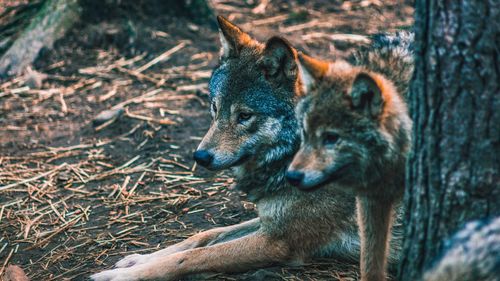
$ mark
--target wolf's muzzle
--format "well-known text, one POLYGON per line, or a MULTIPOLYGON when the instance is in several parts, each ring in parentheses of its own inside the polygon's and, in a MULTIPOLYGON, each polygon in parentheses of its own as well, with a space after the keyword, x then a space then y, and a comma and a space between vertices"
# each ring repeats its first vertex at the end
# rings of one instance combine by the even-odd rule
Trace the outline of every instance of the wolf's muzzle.
POLYGON ((205 150, 198 150, 194 152, 193 157, 196 162, 201 165, 205 167, 209 166, 212 163, 213 159, 213 155, 207 151, 205 150))

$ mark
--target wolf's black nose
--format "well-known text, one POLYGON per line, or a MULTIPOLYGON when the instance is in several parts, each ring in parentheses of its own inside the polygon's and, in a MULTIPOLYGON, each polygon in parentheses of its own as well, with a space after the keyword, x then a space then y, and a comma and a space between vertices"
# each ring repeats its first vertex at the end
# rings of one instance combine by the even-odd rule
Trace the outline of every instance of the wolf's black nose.
POLYGON ((213 159, 213 156, 208 151, 204 150, 198 150, 194 152, 193 157, 197 163, 203 166, 207 166, 210 165, 213 159))
POLYGON ((305 175, 303 172, 297 171, 287 171, 286 174, 286 178, 291 185, 297 186, 301 184, 303 180, 305 175))

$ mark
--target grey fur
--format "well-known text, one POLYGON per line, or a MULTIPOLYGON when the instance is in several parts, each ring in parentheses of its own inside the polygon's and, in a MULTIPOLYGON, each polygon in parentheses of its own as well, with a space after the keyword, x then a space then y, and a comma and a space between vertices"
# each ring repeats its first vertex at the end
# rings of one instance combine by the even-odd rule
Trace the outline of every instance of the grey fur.
MULTIPOLYGON (((241 154, 246 156, 244 162, 230 166, 235 171, 236 188, 246 192, 250 200, 256 203, 261 221, 261 230, 278 239, 285 240, 292 248, 296 248, 298 257, 317 256, 334 256, 355 261, 359 258, 359 240, 357 229, 354 197, 332 188, 321 189, 313 192, 302 192, 289 185, 284 178, 287 168, 300 144, 300 130, 294 112, 298 99, 293 85, 284 84, 276 85, 266 79, 258 63, 261 59, 262 53, 258 48, 243 49, 239 57, 223 59, 220 66, 215 69, 209 83, 210 99, 217 109, 211 129, 218 132, 201 141, 200 148, 212 151, 216 153, 228 142, 228 138, 236 138, 238 133, 231 126, 232 115, 231 108, 249 108, 257 115, 254 120, 255 128, 247 139, 232 153, 237 159, 241 154), (280 123, 273 129, 266 126, 271 119, 280 123)), ((390 261, 394 263, 398 258, 400 243, 400 227, 395 227, 390 261)), ((211 168, 219 170, 220 166, 211 168)))
MULTIPOLYGON (((294 114, 295 98, 294 89, 285 85, 278 87, 268 82, 253 62, 259 59, 259 53, 255 53, 252 57, 243 57, 225 60, 214 72, 209 84, 211 102, 219 101, 218 114, 212 126, 220 127, 220 131, 227 130, 227 123, 231 118, 229 108, 236 106, 250 108, 259 115, 256 128, 246 144, 236 149, 247 151, 243 154, 250 155, 244 163, 234 167, 236 179, 236 188, 246 192, 251 200, 256 203, 261 221, 261 230, 278 239, 287 241, 291 248, 295 248, 297 257, 328 256, 336 256, 354 261, 359 256, 359 239, 357 233, 354 197, 330 189, 307 193, 300 192, 288 184, 284 178, 287 167, 300 143, 297 121, 294 114), (270 119, 276 120, 275 130, 266 126, 270 119)), ((212 146, 222 143, 208 140, 200 145, 201 147, 218 150, 212 146)))
POLYGON ((382 33, 371 36, 371 43, 356 50, 348 61, 353 64, 366 67, 372 71, 383 74, 396 85, 398 92, 404 95, 405 100, 407 100, 409 82, 412 77, 414 68, 414 33, 402 30, 394 33, 382 33))
POLYGON ((488 220, 470 222, 452 238, 447 241, 443 256, 439 258, 434 266, 425 273, 423 280, 428 281, 458 281, 463 280, 486 281, 496 281, 500 280, 500 217, 488 220))

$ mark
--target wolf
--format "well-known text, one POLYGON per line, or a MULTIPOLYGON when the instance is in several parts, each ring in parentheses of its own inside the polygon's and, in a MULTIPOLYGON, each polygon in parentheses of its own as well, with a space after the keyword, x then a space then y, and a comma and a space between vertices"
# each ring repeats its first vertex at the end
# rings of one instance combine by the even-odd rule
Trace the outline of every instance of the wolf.
MULTIPOLYGON (((374 49, 360 50, 356 55, 357 63, 347 67, 338 68, 325 74, 308 96, 303 99, 297 107, 297 115, 302 131, 302 143, 287 171, 286 177, 289 182, 302 190, 320 190, 332 188, 341 189, 356 196, 356 200, 361 242, 361 258, 360 262, 361 280, 370 281, 386 280, 386 266, 391 227, 394 216, 404 192, 405 163, 411 142, 411 129, 412 125, 405 99, 412 70, 412 58, 397 48, 388 47, 381 50, 374 49), (381 69, 390 74, 390 78, 381 73, 381 69), (391 79, 404 79, 396 84, 391 79)), ((385 37, 386 42, 392 42, 385 37)))
POLYGON ((457 281, 464 280, 487 281, 496 281, 500 280, 500 217, 480 220, 467 223, 463 229, 461 230, 445 243, 445 247, 443 255, 436 261, 432 268, 426 271, 423 277, 423 281, 457 281))
POLYGON ((406 30, 399 30, 395 32, 374 34, 368 38, 370 43, 360 46, 346 59, 351 65, 362 66, 374 72, 381 74, 389 79, 395 85, 397 92, 401 94, 406 103, 409 97, 409 82, 413 76, 414 68, 414 32, 406 30))
MULTIPOLYGON (((339 258, 354 262, 359 259, 360 242, 356 224, 355 200, 353 196, 331 188, 305 193, 292 187, 285 179, 286 169, 300 145, 300 135, 294 109, 297 102, 305 96, 310 89, 312 77, 321 75, 330 64, 310 57, 297 51, 283 38, 273 37, 262 44, 222 17, 218 17, 222 47, 220 65, 215 69, 209 82, 212 124, 193 156, 197 163, 211 170, 233 169, 236 180, 236 189, 246 192, 258 208, 258 218, 236 225, 212 229, 195 235, 184 241, 148 255, 130 255, 118 262, 115 269, 102 272, 93 276, 93 280, 148 280, 152 279, 173 280, 187 275, 205 272, 240 272, 277 264, 299 265, 310 258, 326 256, 339 258), (309 73, 306 69, 312 66, 315 73, 309 73)), ((396 262, 399 243, 394 243, 391 260, 396 262)), ((339 60, 338 67, 349 63, 339 60)))

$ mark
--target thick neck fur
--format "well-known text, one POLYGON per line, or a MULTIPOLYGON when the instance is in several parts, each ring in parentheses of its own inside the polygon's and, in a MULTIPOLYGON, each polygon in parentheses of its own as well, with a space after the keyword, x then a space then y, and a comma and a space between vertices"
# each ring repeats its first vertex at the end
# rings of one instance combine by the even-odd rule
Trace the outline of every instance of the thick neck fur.
POLYGON ((289 124, 283 127, 277 139, 281 139, 272 147, 265 147, 253 157, 241 166, 234 167, 233 171, 236 178, 236 188, 249 194, 249 199, 255 202, 264 196, 275 193, 285 188, 287 184, 284 177, 288 166, 292 160, 295 153, 298 149, 300 142, 299 136, 297 132, 298 127, 294 118, 289 124))
POLYGON ((262 165, 255 168, 250 168, 258 163, 251 163, 238 167, 234 168, 236 179, 236 188, 247 193, 250 200, 256 203, 264 196, 282 189, 285 185, 284 175, 286 171, 286 165, 285 163, 290 161, 277 161, 274 163, 269 163, 269 165, 262 165))

